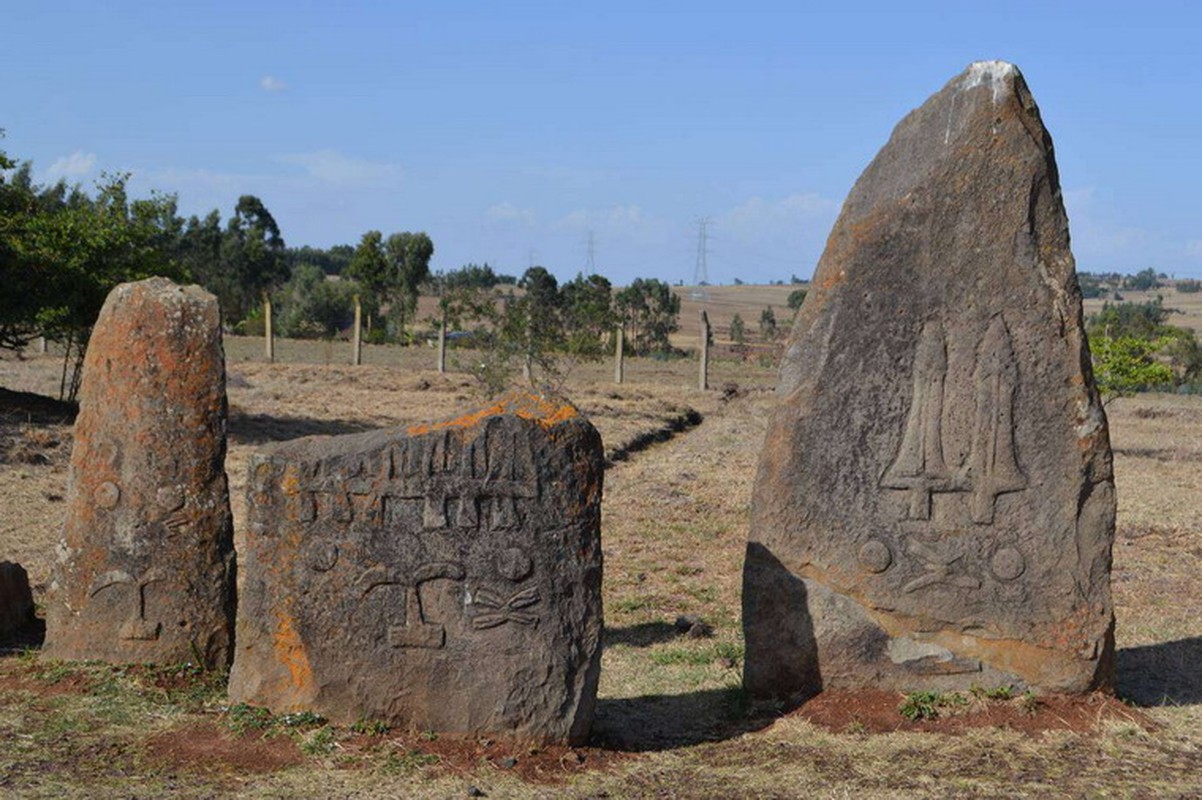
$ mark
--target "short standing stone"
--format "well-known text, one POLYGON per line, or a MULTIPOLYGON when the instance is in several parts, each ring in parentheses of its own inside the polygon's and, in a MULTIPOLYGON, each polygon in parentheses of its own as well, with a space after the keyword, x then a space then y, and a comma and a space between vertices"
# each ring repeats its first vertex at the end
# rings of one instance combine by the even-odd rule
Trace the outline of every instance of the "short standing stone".
POLYGON ((47 600, 47 657, 133 662, 228 664, 232 654, 234 589, 232 527, 224 465, 226 410, 224 363, 216 298, 196 286, 181 287, 162 277, 116 286, 105 302, 87 349, 77 417, 65 531, 47 600))
POLYGON ((16 631, 31 621, 34 614, 33 600, 27 573, 21 565, 5 561, 0 563, 0 636, 5 636, 16 631))
POLYGON ((229 684, 230 700, 265 706, 277 712, 311 709, 339 723, 375 718, 408 729, 577 743, 585 740, 592 718, 599 673, 601 616, 600 509, 604 452, 597 431, 570 406, 515 395, 490 408, 445 423, 331 438, 310 438, 268 447, 251 458, 248 483, 250 527, 241 563, 243 582, 238 611, 237 652, 229 684))
POLYGON ((805 696, 827 687, 873 686, 902 689, 946 689, 1005 684, 1074 692, 1110 687, 1113 679, 1113 618, 1109 582, 1115 503, 1107 423, 1093 383, 1065 214, 1050 140, 1026 84, 1016 67, 1002 62, 977 62, 904 119, 851 191, 826 247, 788 347, 754 493, 752 528, 744 572, 745 684, 754 695, 805 696))

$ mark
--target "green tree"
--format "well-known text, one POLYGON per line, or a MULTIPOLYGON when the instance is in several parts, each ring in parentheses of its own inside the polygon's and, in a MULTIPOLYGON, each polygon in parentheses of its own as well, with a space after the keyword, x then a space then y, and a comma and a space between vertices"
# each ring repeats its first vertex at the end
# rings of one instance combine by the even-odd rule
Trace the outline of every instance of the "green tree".
POLYGON ((259 198, 252 195, 243 195, 239 199, 233 216, 228 220, 220 251, 221 268, 215 287, 207 287, 217 295, 227 322, 232 323, 245 319, 269 293, 283 284, 289 277, 287 262, 284 255, 285 245, 275 220, 259 198))
POLYGON ((280 292, 279 332, 284 336, 296 338, 332 338, 353 323, 353 298, 360 288, 351 280, 336 281, 327 279, 326 273, 319 266, 302 262, 296 265, 288 282, 280 292))
POLYGON ((47 187, 33 184, 31 164, 18 165, 0 150, 0 171, 0 186, 0 314, 0 347, 21 348, 39 334, 63 342, 65 351, 60 395, 72 400, 77 392, 82 360, 91 329, 110 290, 119 283, 157 274, 179 279, 184 275, 170 244, 179 227, 173 197, 159 196, 130 202, 126 190, 127 175, 103 175, 92 197, 61 182, 47 187))
POLYGON ((614 296, 615 309, 620 319, 629 331, 632 350, 635 354, 644 355, 654 352, 666 353, 671 351, 669 336, 678 329, 678 318, 680 311, 680 299, 667 284, 659 280, 638 278, 627 287, 618 291, 614 296))
POLYGON ((770 305, 761 311, 759 323, 759 328, 761 336, 764 341, 774 341, 778 333, 777 323, 774 311, 770 305))
POLYGON ((795 313, 799 310, 807 295, 806 289, 795 289, 789 295, 787 301, 787 307, 795 313))
POLYGON ((1156 360, 1156 353, 1161 347, 1160 341, 1124 336, 1114 338, 1103 336, 1089 340, 1096 384, 1105 398, 1126 395, 1142 390, 1172 383, 1174 376, 1170 367, 1156 360))
POLYGON ((735 344, 741 347, 746 344, 746 333, 744 320, 737 312, 732 318, 730 325, 730 337, 735 344))
POLYGON ((366 311, 366 325, 369 336, 375 328, 376 309, 386 297, 389 280, 389 267, 383 246, 383 238, 380 231, 370 230, 363 234, 344 273, 345 277, 354 280, 360 289, 360 295, 366 311))
POLYGON ((388 265, 388 276, 386 297, 390 304, 390 316, 395 321, 397 338, 404 341, 406 322, 414 315, 421 285, 429 278, 429 263, 434 251, 433 243, 425 232, 402 232, 391 234, 383 244, 388 265))
POLYGON ((578 273, 577 277, 561 287, 560 294, 563 334, 563 349, 573 357, 591 360, 600 358, 606 349, 606 342, 617 323, 617 316, 613 307, 612 287, 610 281, 602 276, 594 274, 586 277, 578 273))
POLYGON ((1161 287, 1161 284, 1158 274, 1153 268, 1147 268, 1128 278, 1125 282, 1125 287, 1139 291, 1145 291, 1161 287))

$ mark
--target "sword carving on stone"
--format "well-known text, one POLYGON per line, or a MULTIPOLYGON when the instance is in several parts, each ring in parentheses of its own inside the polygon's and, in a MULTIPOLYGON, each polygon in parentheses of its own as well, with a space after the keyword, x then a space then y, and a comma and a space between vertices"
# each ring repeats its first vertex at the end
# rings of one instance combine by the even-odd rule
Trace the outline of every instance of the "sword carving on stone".
POLYGON ((931 519, 931 493, 957 491, 961 489, 947 467, 944 458, 942 440, 943 395, 948 362, 944 329, 938 321, 929 321, 923 327, 914 361, 912 385, 912 398, 902 441, 894 460, 882 477, 881 485, 886 488, 908 490, 909 503, 906 518, 918 520, 931 519))
POLYGON ((974 435, 968 463, 972 484, 971 512, 974 523, 991 524, 994 519, 996 500, 1000 494, 1022 490, 1027 487, 1027 480, 1018 464, 1014 442, 1013 406, 1018 376, 1018 370, 1011 339, 1003 318, 999 313, 992 321, 978 348, 976 366, 973 377, 976 390, 976 409, 974 423, 974 435))

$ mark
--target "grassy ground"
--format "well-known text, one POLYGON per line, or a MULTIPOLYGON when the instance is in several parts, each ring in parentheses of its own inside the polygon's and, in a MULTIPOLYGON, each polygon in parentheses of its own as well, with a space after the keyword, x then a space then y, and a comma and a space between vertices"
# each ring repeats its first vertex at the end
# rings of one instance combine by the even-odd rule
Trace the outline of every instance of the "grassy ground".
MULTIPOLYGON (((608 365, 580 366, 569 379, 569 394, 590 414, 612 451, 674 426, 693 409, 704 421, 615 463, 606 473, 604 524, 606 640, 597 719, 590 748, 529 750, 500 743, 333 727, 313 718, 272 718, 225 703, 221 678, 184 669, 46 663, 21 652, 0 656, 0 797, 468 797, 471 786, 491 797, 1202 797, 1202 617, 1192 600, 1202 595, 1202 398, 1149 395, 1117 400, 1110 407, 1120 508, 1114 570, 1121 704, 1088 700, 1073 706, 1003 697, 943 701, 948 720, 908 722, 896 711, 902 696, 858 697, 838 714, 839 695, 784 716, 747 704, 739 689, 742 648, 739 615, 739 582, 752 479, 771 401, 772 370, 720 360, 710 393, 695 390, 695 363, 639 361, 628 364, 628 384, 613 386, 608 365), (714 629, 710 638, 681 636, 674 623, 679 615, 698 615, 714 629)), ((332 433, 438 417, 477 401, 471 378, 433 373, 433 351, 368 348, 368 364, 358 370, 340 364, 333 346, 281 342, 282 364, 258 363, 258 341, 229 340, 231 470, 238 527, 244 517, 239 488, 247 455, 261 442, 311 433, 332 433)), ((70 428, 38 417, 6 421, 0 433, 0 558, 21 560, 41 593, 62 518, 70 428)), ((0 362, 0 387, 51 393, 57 385, 53 358, 0 362)))

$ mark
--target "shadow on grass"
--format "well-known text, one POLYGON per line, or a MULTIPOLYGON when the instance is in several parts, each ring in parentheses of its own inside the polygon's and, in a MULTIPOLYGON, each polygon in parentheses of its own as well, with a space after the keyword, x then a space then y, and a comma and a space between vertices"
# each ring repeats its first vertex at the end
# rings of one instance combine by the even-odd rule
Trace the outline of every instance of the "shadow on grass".
POLYGON ((604 633, 604 643, 606 647, 614 645, 624 645, 632 647, 644 647, 680 638, 681 632, 672 624, 661 621, 656 621, 621 627, 606 627, 604 633))
POLYGON ((255 445, 289 440, 311 435, 338 435, 376 430, 379 426, 351 420, 329 420, 257 414, 246 414, 239 411, 231 411, 228 421, 228 432, 230 440, 237 443, 255 445))
POLYGON ((1117 653, 1118 693, 1121 697, 1139 706, 1147 707, 1156 706, 1194 705, 1202 703, 1202 636, 1160 643, 1120 649, 1117 653))
POLYGON ((724 741, 768 726, 774 721, 774 716, 752 715, 750 705, 741 687, 722 688, 676 695, 651 695, 629 698, 599 698, 591 739, 594 746, 633 752, 659 751, 708 742, 724 741))

